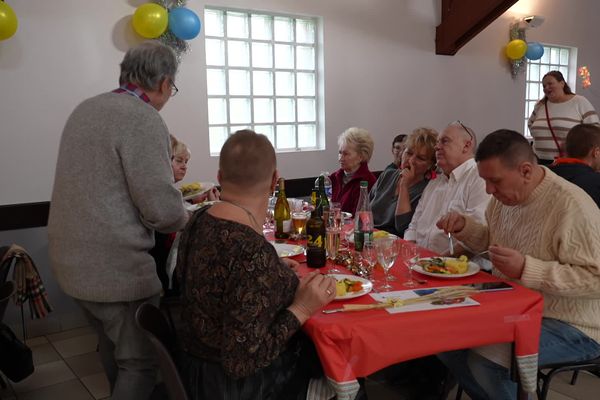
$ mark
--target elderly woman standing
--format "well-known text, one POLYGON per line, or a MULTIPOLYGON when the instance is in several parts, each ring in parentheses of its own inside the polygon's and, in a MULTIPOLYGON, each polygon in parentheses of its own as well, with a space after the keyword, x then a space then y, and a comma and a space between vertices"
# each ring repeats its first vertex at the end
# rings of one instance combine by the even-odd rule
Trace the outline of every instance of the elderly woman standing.
POLYGON ((540 163, 546 165, 551 164, 555 158, 564 156, 564 145, 568 131, 577 124, 586 123, 599 123, 600 121, 597 113, 592 105, 585 97, 574 94, 565 80, 561 72, 557 71, 549 71, 542 79, 543 88, 545 96, 536 104, 528 122, 528 126, 533 139, 533 146, 540 163))
POLYGON ((369 191, 377 179, 370 171, 367 164, 370 160, 373 152, 374 143, 369 132, 364 129, 353 127, 348 129, 338 137, 339 155, 339 161, 341 168, 331 175, 332 185, 332 201, 341 203, 342 211, 355 213, 360 191, 360 181, 368 181, 369 191))
POLYGON ((402 236, 409 225, 417 205, 426 186, 435 175, 436 164, 435 151, 438 134, 433 128, 416 128, 404 142, 406 148, 402 155, 400 169, 390 170, 386 169, 382 172, 370 193, 370 200, 375 227, 402 236))

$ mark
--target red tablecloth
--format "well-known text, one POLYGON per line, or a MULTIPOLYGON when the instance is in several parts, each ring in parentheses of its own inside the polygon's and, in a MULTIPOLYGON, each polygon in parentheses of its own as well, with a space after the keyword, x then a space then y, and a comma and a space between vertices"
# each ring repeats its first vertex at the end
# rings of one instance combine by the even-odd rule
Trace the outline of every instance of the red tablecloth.
MULTIPOLYGON (((338 393, 338 398, 353 399, 358 386, 356 378, 366 376, 385 367, 399 362, 442 352, 497 343, 513 343, 523 389, 530 392, 535 390, 537 369, 537 356, 543 305, 541 294, 513 283, 514 290, 482 293, 472 296, 481 306, 418 312, 391 314, 384 310, 376 310, 328 314, 317 313, 305 323, 304 328, 315 344, 326 375, 338 393)), ((428 284, 418 285, 423 288, 493 281, 499 280, 484 271, 472 276, 458 279, 441 279, 427 276, 428 284)), ((402 284, 407 274, 404 262, 399 259, 390 272, 399 279, 392 283, 394 290, 407 290, 402 284)), ((371 296, 367 295, 352 300, 331 302, 326 308, 338 308, 345 303, 367 304, 375 302, 371 296)), ((301 266, 301 274, 310 270, 304 262, 301 266)), ((427 256, 433 254, 421 249, 420 256, 427 256)), ((321 269, 324 274, 330 267, 321 269)), ((298 256, 298 261, 303 261, 303 256, 298 256)))

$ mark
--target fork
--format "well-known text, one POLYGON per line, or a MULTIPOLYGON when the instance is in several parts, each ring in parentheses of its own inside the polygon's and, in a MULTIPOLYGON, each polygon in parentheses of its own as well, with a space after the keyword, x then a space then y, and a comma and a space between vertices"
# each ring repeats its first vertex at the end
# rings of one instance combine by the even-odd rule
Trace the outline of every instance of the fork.
POLYGON ((453 240, 450 232, 448 232, 449 248, 450 254, 453 255, 454 253, 454 249, 453 240))

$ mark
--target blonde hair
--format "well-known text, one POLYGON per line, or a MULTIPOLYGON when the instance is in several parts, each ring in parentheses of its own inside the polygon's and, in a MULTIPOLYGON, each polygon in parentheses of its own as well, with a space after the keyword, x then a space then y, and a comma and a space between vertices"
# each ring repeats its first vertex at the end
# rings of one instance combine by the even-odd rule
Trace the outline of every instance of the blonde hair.
POLYGON ((372 138, 369 132, 365 129, 355 127, 351 127, 341 134, 338 138, 338 147, 344 144, 349 145, 354 145, 361 156, 362 160, 366 162, 369 162, 372 156, 374 147, 374 143, 372 138))
POLYGON ((191 152, 185 143, 179 141, 176 137, 171 134, 170 135, 171 153, 171 157, 173 158, 178 155, 180 155, 184 153, 189 153, 187 154, 191 156, 191 152))
POLYGON ((437 143, 438 132, 432 128, 424 127, 420 127, 413 130, 406 140, 405 143, 406 148, 411 148, 415 149, 424 148, 427 150, 427 154, 430 158, 434 166, 436 161, 435 156, 435 147, 437 143))

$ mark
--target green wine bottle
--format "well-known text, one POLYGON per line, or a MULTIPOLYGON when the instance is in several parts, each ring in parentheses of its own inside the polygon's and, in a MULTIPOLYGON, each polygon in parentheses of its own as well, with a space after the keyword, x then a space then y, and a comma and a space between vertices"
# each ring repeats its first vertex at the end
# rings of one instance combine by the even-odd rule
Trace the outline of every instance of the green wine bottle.
POLYGON ((279 178, 279 190, 274 210, 274 219, 276 223, 276 227, 275 236, 276 239, 287 239, 289 236, 289 232, 291 228, 291 215, 288 201, 285 193, 284 180, 283 178, 279 178))

